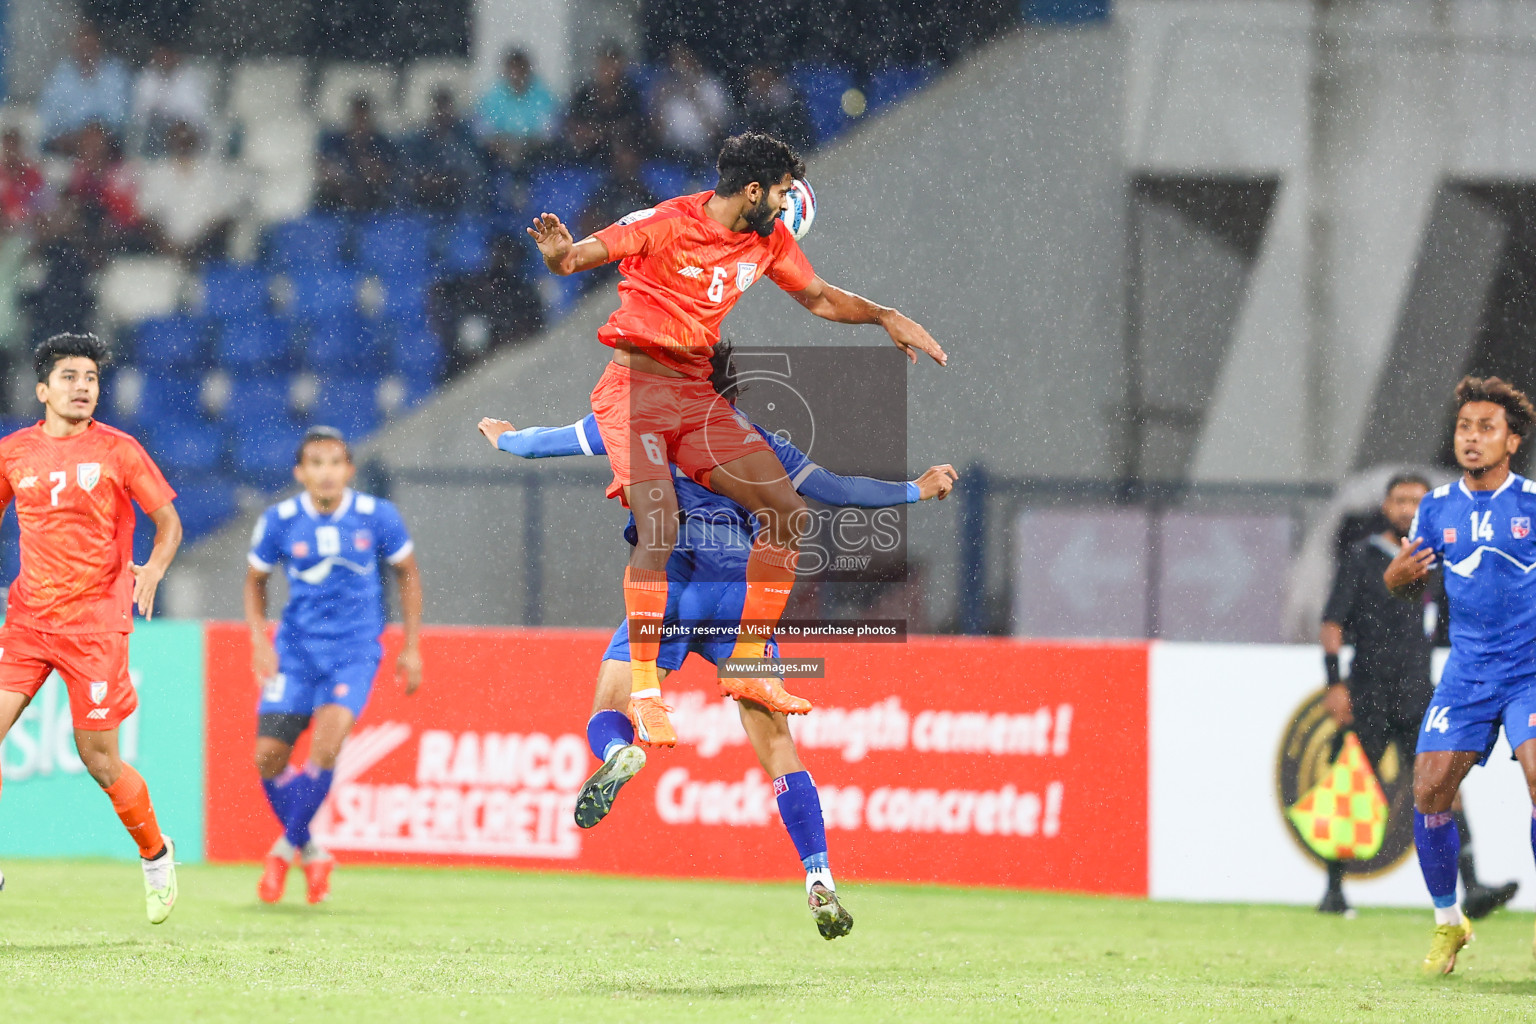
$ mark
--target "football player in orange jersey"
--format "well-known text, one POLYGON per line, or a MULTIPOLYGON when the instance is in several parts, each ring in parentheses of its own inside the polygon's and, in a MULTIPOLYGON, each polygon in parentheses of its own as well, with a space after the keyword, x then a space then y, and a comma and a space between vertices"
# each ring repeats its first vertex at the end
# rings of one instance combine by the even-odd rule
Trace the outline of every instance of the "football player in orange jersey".
POLYGON ((177 896, 173 842, 161 833, 144 779, 119 754, 118 727, 138 706, 129 677, 128 642, 134 605, 149 619, 158 585, 180 545, 183 530, 172 501, 176 494, 137 440, 93 419, 100 392, 100 368, 109 356, 106 346, 92 334, 58 334, 44 341, 34 352, 37 397, 44 407, 43 421, 0 439, 0 508, 14 499, 20 530, 21 569, 10 590, 4 625, 0 629, 0 740, 8 732, 51 672, 57 671, 67 687, 78 753, 87 771, 103 789, 141 853, 149 921, 158 924, 168 918, 177 896), (152 554, 142 566, 131 562, 135 515, 131 502, 137 502, 157 527, 152 554))
MULTIPOLYGON (((787 144, 764 134, 748 133, 728 138, 717 160, 717 189, 676 198, 637 212, 577 243, 557 215, 542 213, 528 230, 551 272, 563 276, 620 260, 619 308, 597 335, 615 353, 592 394, 592 408, 615 476, 608 496, 621 494, 635 516, 639 537, 624 574, 624 593, 631 648, 631 693, 627 708, 642 742, 671 746, 677 741, 660 698, 656 661, 668 587, 665 567, 678 535, 678 504, 670 473, 674 464, 689 477, 750 510, 761 525, 747 565, 747 593, 733 658, 760 659, 790 596, 808 511, 767 443, 712 389, 710 360, 723 319, 747 288, 765 275, 818 317, 846 324, 879 324, 913 363, 921 351, 943 366, 948 356, 923 327, 899 312, 827 283, 817 276, 780 215, 794 180, 805 175, 804 163, 787 144)), ((784 691, 776 678, 722 678, 726 692, 784 713, 806 713, 811 703, 784 691)))

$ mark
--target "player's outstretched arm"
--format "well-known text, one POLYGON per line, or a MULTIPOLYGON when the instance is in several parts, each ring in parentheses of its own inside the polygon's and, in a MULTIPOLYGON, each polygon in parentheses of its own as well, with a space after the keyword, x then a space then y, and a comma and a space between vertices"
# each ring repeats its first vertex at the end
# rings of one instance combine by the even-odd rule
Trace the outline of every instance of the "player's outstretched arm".
POLYGON ((270 572, 249 565, 243 586, 243 605, 252 648, 251 668, 257 685, 262 686, 276 675, 278 670, 278 661, 272 641, 268 634, 267 611, 267 585, 270 572))
POLYGON ((415 555, 411 554, 394 565, 398 584, 404 637, 403 647, 397 661, 397 677, 405 681, 406 695, 414 694, 422 683, 422 661, 419 643, 423 604, 423 594, 419 568, 415 555))
POLYGON ((609 253, 606 244, 592 236, 576 243, 567 227, 553 214, 545 213, 534 219, 527 232, 538 248, 549 271, 558 276, 566 276, 608 263, 609 253))
POLYGON ((159 583, 168 569, 181 543, 183 532, 179 515, 170 501, 148 514, 156 529, 154 544, 150 556, 143 565, 129 564, 134 577, 133 601, 147 620, 152 619, 154 600, 159 583))
POLYGON ((830 284, 816 276, 808 288, 791 293, 799 303, 816 316, 835 322, 853 324, 878 324, 884 327, 891 339, 908 357, 910 362, 916 363, 918 351, 924 352, 941 365, 947 365, 947 354, 921 325, 892 308, 883 306, 863 297, 830 284))
POLYGON ((833 473, 819 466, 815 467, 798 482, 797 491, 805 496, 834 507, 879 508, 918 502, 934 497, 944 499, 953 487, 957 475, 950 465, 932 467, 915 481, 889 481, 860 476, 845 476, 833 473))
POLYGON ((495 448, 523 458, 538 458, 579 455, 602 455, 607 453, 596 427, 595 418, 589 414, 586 419, 564 427, 529 427, 518 430, 509 421, 488 417, 483 418, 478 425, 479 431, 495 448))

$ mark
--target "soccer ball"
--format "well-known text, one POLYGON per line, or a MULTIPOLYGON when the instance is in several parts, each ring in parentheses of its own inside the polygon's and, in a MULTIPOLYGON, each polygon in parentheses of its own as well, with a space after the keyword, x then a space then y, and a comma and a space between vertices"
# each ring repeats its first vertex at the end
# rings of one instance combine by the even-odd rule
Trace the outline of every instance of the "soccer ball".
POLYGON ((790 229, 796 240, 802 240, 808 233, 816 216, 816 199, 814 191, 808 182, 802 179, 795 179, 788 195, 786 207, 781 213, 780 217, 790 229))

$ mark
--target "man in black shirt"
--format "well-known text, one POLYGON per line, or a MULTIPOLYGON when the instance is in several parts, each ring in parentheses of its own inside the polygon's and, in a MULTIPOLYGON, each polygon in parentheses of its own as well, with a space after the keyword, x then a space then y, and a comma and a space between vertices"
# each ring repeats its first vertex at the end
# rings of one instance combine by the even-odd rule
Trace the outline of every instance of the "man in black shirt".
MULTIPOLYGON (((1381 509, 1389 527, 1350 546, 1341 563, 1323 614, 1320 635, 1329 686, 1323 703, 1341 730, 1353 729, 1374 771, 1390 745, 1395 744, 1401 764, 1410 765, 1419 727, 1432 696, 1431 663, 1439 602, 1437 588, 1427 589, 1422 600, 1406 601, 1392 597, 1382 579, 1387 565, 1398 553, 1402 537, 1407 534, 1430 483, 1415 474, 1398 474, 1389 481, 1381 509), (1347 636, 1355 643, 1350 679, 1341 679, 1338 654, 1347 636)), ((1519 883, 1485 887, 1477 880, 1468 825, 1458 797, 1452 813, 1461 838, 1460 868, 1466 893, 1462 908, 1470 917, 1481 918, 1511 900, 1519 883)), ((1350 911, 1342 890, 1343 864, 1335 860, 1328 865, 1328 889, 1318 908, 1319 912, 1344 914, 1350 911)))

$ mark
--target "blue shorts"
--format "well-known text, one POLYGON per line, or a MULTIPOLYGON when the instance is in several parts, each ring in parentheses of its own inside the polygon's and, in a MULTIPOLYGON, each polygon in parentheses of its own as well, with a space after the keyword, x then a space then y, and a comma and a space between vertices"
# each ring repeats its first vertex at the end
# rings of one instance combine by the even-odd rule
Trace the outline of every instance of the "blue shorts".
MULTIPOLYGON (((661 641, 657 662, 658 668, 674 671, 681 666, 689 653, 696 653, 715 664, 731 655, 735 644, 746 593, 746 583, 697 582, 680 585, 671 581, 663 629, 670 628, 661 641)), ((628 629, 625 621, 615 631, 603 659, 628 662, 630 658, 628 629)), ((769 641, 766 651, 769 657, 778 657, 779 651, 776 641, 769 641)))
POLYGON ((1445 677, 1436 688, 1418 733, 1417 752, 1450 751, 1471 751, 1481 754, 1480 763, 1485 763, 1496 742, 1501 724, 1512 750, 1536 736, 1536 675, 1510 680, 1482 683, 1445 677))
POLYGON ((360 717, 369 697, 382 655, 382 648, 377 639, 335 638, 290 638, 280 629, 275 641, 279 673, 263 688, 257 714, 298 714, 309 716, 322 705, 337 704, 346 707, 356 717, 360 717))

